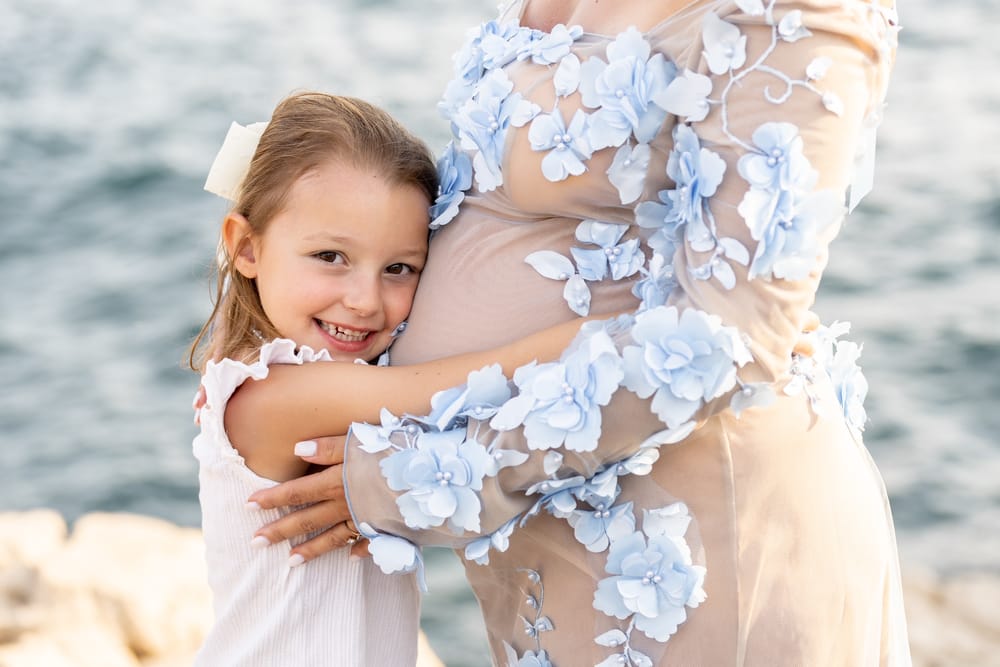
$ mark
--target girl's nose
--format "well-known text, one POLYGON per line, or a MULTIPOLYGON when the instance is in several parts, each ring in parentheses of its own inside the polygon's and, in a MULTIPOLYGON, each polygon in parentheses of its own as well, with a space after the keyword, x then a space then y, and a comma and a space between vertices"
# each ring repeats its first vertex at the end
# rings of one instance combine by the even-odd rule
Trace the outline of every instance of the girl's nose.
POLYGON ((359 277, 352 282, 343 299, 344 306, 361 316, 369 316, 377 313, 381 305, 381 293, 379 281, 359 277))

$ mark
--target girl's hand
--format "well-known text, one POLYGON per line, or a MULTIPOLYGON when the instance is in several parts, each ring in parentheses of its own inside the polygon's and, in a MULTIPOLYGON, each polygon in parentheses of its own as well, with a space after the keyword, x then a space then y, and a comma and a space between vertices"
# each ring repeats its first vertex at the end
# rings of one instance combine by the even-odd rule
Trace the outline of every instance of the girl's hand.
POLYGON ((352 557, 368 556, 367 541, 357 539, 357 532, 348 509, 343 488, 343 452, 345 436, 337 436, 296 443, 295 450, 303 459, 313 464, 329 466, 321 470, 252 494, 247 500, 263 509, 288 506, 308 505, 260 528, 255 535, 271 544, 320 530, 319 534, 291 550, 291 563, 297 565, 333 550, 350 546, 352 557))

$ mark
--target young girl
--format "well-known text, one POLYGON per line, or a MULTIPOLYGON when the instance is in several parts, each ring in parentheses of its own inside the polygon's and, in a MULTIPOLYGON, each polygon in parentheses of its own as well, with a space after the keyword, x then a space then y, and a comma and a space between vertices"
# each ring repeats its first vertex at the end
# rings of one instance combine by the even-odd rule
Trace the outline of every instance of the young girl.
MULTIPOLYGON (((302 539, 265 549, 267 538, 246 539, 260 524, 262 512, 245 504, 250 494, 306 473, 307 466, 286 443, 289 431, 305 442, 328 431, 287 409, 263 428, 227 419, 226 406, 245 380, 267 378, 270 364, 299 364, 318 361, 374 361, 386 350, 407 316, 427 252, 429 208, 437 193, 437 172, 425 146, 385 113, 361 100, 306 92, 279 103, 255 146, 255 127, 233 126, 205 187, 235 202, 222 224, 216 307, 191 348, 191 367, 202 372, 203 398, 196 404, 201 431, 192 445, 200 466, 200 498, 210 586, 214 593, 215 623, 198 655, 195 665, 413 665, 416 659, 420 598, 413 575, 385 576, 370 559, 350 558, 350 549, 340 548, 301 568, 304 557, 291 551, 302 539)), ((429 393, 460 383, 469 372, 497 360, 506 371, 537 358, 555 358, 580 327, 577 321, 496 350, 411 367, 379 369, 377 384, 354 363, 337 364, 336 392, 346 411, 356 402, 425 412, 429 393), (390 395, 388 388, 402 375, 419 376, 421 391, 390 395)), ((324 535, 338 547, 353 545, 360 535, 342 523, 324 535)), ((289 511, 263 510, 264 519, 275 520, 289 511)))
POLYGON ((360 100, 306 92, 280 102, 262 133, 243 179, 237 155, 240 135, 254 141, 254 128, 234 126, 205 187, 235 200, 221 228, 219 278, 215 309, 192 348, 191 366, 203 372, 204 406, 199 409, 201 432, 192 445, 200 466, 200 496, 210 584, 214 594, 215 624, 197 657, 196 665, 412 665, 416 659, 420 598, 413 578, 384 576, 368 559, 351 559, 343 548, 302 569, 285 549, 262 549, 244 538, 259 520, 243 506, 249 493, 305 473, 307 467, 287 448, 242 447, 229 442, 223 420, 227 401, 244 380, 266 377, 269 363, 375 360, 384 352, 409 311, 428 247, 428 208, 437 191, 436 168, 425 146, 383 111, 360 100))

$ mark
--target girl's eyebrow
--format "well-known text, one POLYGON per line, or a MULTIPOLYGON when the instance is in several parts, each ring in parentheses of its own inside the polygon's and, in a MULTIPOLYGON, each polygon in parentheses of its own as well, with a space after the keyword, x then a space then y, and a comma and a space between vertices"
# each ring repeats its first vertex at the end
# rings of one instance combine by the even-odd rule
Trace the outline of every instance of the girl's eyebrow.
POLYGON ((357 240, 347 236, 342 236, 325 231, 320 231, 304 237, 304 240, 309 241, 327 241, 339 243, 347 243, 357 240))
MULTIPOLYGON (((348 236, 344 236, 325 231, 320 231, 303 237, 306 242, 326 242, 344 245, 356 244, 364 240, 348 236)), ((423 257, 426 256, 427 250, 426 245, 421 246, 415 246, 399 249, 397 254, 404 257, 417 256, 423 257)))

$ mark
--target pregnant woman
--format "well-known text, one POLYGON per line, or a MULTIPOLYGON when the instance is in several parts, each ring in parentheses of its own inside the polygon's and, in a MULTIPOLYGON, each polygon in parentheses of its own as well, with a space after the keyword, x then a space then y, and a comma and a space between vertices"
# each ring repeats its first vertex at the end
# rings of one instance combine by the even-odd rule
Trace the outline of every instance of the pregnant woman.
MULTIPOLYGON (((425 398, 422 411, 396 400, 361 409, 335 368, 273 368, 272 377, 241 390, 230 407, 263 423, 276 413, 293 412, 296 439, 335 432, 344 420, 355 421, 340 465, 337 456, 312 459, 335 464, 326 471, 252 496, 263 508, 315 499, 323 502, 259 531, 271 541, 352 518, 384 571, 420 568, 420 544, 458 548, 483 613, 496 665, 909 665, 892 523, 882 483, 861 440, 865 384, 856 367, 857 347, 823 328, 814 356, 793 355, 834 239, 847 213, 868 190, 874 135, 895 51, 895 16, 891 6, 859 0, 623 0, 616 2, 533 0, 514 4, 473 32, 455 59, 455 76, 440 105, 455 134, 438 167, 442 178, 430 251, 406 332, 392 348, 392 365, 433 370, 433 359, 494 348, 582 315, 594 316, 558 361, 524 365, 508 379, 496 365, 470 374, 466 385, 425 398)), ((416 371, 394 387, 404 394, 435 383, 416 371)), ((352 368, 373 384, 384 369, 352 368)), ((311 558, 336 540, 300 547, 311 558)))

